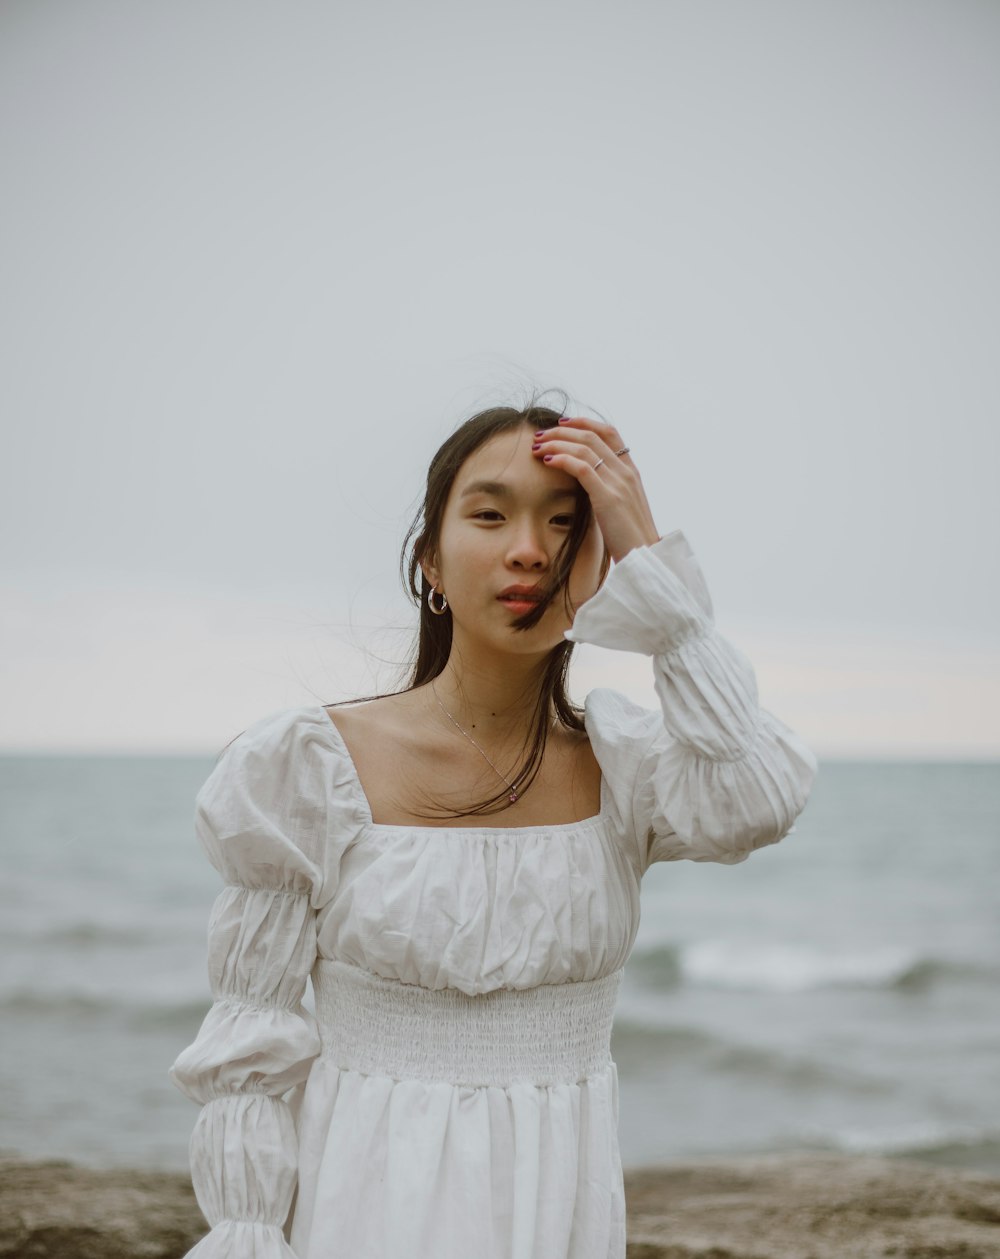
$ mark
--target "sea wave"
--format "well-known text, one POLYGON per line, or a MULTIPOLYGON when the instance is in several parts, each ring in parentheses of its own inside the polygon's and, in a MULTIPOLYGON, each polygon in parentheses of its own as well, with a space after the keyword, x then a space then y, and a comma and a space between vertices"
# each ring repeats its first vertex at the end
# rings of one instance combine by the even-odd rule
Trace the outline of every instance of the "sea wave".
POLYGON ((778 1084, 795 1092, 832 1088, 853 1094, 871 1095, 892 1093, 896 1086, 894 1080, 817 1059, 808 1055, 787 1052, 772 1046, 759 1046, 732 1040, 704 1029, 683 1025, 656 1026, 625 1014, 617 1014, 614 1021, 612 1048, 618 1065, 623 1071, 640 1072, 650 1067, 660 1071, 666 1066, 673 1067, 688 1061, 704 1071, 778 1084))
POLYGON ((5 930, 0 933, 0 942, 7 946, 54 949, 70 948, 76 950, 95 948, 113 948, 132 949, 137 946, 162 943, 162 933, 138 924, 118 925, 92 921, 77 921, 50 926, 30 926, 23 930, 5 930))
POLYGON ((925 1121, 901 1126, 881 1128, 845 1128, 837 1130, 810 1130, 804 1134, 811 1145, 844 1153, 923 1158, 947 1164, 984 1167, 994 1164, 1000 1166, 1000 1127, 986 1127, 979 1125, 925 1121))
POLYGON ((640 980, 645 986, 659 990, 666 990, 680 986, 684 979, 682 961, 685 946, 678 943, 663 943, 645 948, 636 947, 633 951, 627 963, 627 972, 629 976, 640 980))
POLYGON ((994 984, 1000 976, 999 967, 972 961, 920 954, 901 948, 829 952, 797 945, 751 943, 726 940, 708 940, 684 945, 671 943, 632 953, 628 972, 646 986, 665 991, 680 985, 779 992, 798 992, 822 988, 872 988, 908 992, 925 991, 938 985, 962 982, 994 984))
POLYGON ((0 995, 0 1020, 27 1017, 76 1020, 113 1021, 119 1024, 138 1029, 154 1027, 186 1029, 198 1025, 210 1008, 211 998, 177 1001, 166 998, 161 1001, 140 1001, 109 993, 31 989, 19 988, 0 995))

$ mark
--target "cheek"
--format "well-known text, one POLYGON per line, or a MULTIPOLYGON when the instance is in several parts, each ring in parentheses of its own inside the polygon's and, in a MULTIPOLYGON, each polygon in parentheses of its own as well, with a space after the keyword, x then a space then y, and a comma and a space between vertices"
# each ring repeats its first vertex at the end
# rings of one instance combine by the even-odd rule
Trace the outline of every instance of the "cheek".
POLYGON ((444 580, 454 585, 461 583, 481 569, 487 548, 488 533, 464 528, 446 523, 442 528, 439 543, 440 564, 444 580))
POLYGON ((457 563, 466 566, 475 562, 477 558, 485 553, 488 548, 488 535, 483 531, 469 529, 467 530, 456 530, 453 536, 452 552, 453 564, 457 563))

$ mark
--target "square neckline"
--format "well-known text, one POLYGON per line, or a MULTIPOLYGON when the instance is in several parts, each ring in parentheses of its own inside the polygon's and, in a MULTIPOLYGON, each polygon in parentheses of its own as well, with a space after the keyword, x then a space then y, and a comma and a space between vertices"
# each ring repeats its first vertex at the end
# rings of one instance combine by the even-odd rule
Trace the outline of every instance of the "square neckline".
POLYGON ((339 728, 331 718, 324 704, 314 706, 319 710, 337 748, 341 753, 349 770, 356 799, 364 815, 364 824, 367 829, 382 832, 442 832, 473 834, 496 833, 502 835, 567 832, 575 829, 592 828, 605 820, 607 809, 606 779, 602 770, 600 782, 600 806, 598 812, 584 819, 562 823, 550 823, 505 827, 482 825, 450 826, 435 826, 404 823, 399 824, 375 822, 369 801, 365 792, 353 757, 339 728))

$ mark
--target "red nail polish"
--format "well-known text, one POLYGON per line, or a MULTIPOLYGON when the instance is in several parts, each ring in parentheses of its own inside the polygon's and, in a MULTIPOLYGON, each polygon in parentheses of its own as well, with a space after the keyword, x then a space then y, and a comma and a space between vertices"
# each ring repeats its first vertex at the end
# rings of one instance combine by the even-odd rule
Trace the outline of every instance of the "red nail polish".
POLYGON ((539 437, 543 435, 544 435, 544 430, 537 430, 534 434, 535 437, 539 437))
POLYGON ((536 443, 531 446, 532 451, 536 451, 540 449, 541 448, 540 443, 536 443))
POLYGON ((546 454, 548 455, 543 456, 543 461, 548 462, 552 461, 553 456, 550 454, 546 454))

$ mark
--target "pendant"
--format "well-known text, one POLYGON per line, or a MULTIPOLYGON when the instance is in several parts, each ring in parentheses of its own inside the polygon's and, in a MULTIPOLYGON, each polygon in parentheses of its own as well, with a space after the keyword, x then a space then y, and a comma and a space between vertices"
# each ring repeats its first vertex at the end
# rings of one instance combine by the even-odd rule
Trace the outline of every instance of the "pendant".
POLYGON ((511 791, 509 798, 510 802, 513 803, 517 801, 518 797, 516 791, 511 791))

